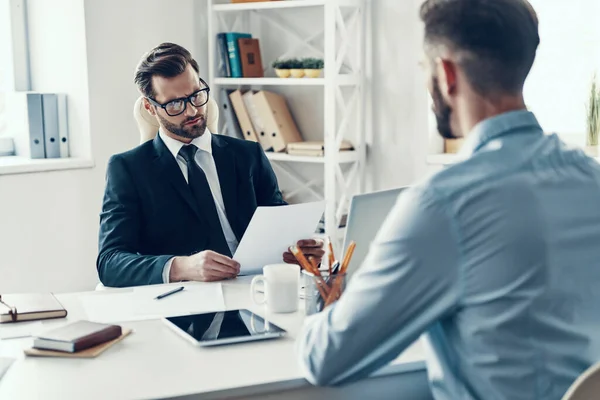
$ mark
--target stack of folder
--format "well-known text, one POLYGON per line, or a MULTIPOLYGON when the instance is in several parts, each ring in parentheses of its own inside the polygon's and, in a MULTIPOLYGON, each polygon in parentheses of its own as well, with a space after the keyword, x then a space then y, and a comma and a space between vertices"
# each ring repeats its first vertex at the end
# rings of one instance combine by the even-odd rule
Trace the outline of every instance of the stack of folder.
POLYGON ((228 124, 233 130, 232 136, 241 136, 245 139, 260 143, 264 151, 284 152, 287 148, 288 144, 302 141, 301 135, 287 105, 285 98, 278 94, 264 90, 256 92, 250 91, 243 93, 239 90, 228 92, 222 92, 222 104, 228 124))

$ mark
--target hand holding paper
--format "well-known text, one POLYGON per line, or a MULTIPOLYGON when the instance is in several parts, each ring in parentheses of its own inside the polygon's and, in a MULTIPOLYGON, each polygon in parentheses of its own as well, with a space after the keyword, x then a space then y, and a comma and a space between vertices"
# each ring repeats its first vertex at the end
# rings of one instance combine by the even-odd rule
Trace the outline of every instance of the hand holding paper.
MULTIPOLYGON (((241 264, 241 273, 246 275, 259 273, 264 265, 280 263, 283 254, 288 251, 290 246, 294 245, 299 241, 313 236, 324 210, 325 202, 314 202, 294 205, 271 207, 258 207, 241 241, 233 258, 241 264)), ((313 251, 318 252, 318 248, 313 251)))

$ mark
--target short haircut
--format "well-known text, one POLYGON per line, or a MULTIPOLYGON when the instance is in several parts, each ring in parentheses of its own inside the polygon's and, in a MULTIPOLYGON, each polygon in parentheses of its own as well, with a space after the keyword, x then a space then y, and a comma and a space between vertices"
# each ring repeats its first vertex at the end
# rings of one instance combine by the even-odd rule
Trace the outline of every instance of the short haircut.
POLYGON ((141 93, 146 97, 154 97, 156 94, 152 85, 152 80, 154 76, 158 76, 168 78, 174 77, 184 72, 188 65, 191 65, 196 72, 199 73, 199 68, 198 64, 192 57, 190 52, 183 47, 172 43, 162 43, 148 52, 143 56, 136 69, 134 81, 141 93))
POLYGON ((420 16, 425 25, 425 45, 430 56, 435 54, 436 49, 445 47, 456 53, 458 65, 463 69, 471 85, 481 95, 500 94, 515 94, 521 92, 526 79, 534 63, 536 52, 540 42, 537 16, 532 6, 525 0, 427 0, 421 7, 420 16))

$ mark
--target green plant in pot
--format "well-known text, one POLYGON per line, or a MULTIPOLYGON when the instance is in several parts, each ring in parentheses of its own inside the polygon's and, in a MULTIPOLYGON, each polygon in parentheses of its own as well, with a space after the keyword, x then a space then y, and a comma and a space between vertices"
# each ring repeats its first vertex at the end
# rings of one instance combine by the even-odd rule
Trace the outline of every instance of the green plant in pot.
POLYGON ((591 156, 598 157, 598 147, 600 128, 600 94, 597 82, 596 75, 594 74, 590 89, 589 98, 587 106, 587 116, 586 127, 587 131, 586 136, 586 153, 591 156))
POLYGON ((272 65, 278 77, 283 78, 288 78, 291 76, 289 60, 285 59, 278 59, 273 62, 272 65))
POLYGON ((302 61, 296 58, 293 58, 288 60, 290 70, 292 77, 296 78, 300 78, 304 77, 305 74, 302 61))
POLYGON ((318 78, 321 74, 321 72, 324 67, 324 63, 323 59, 313 58, 304 58, 302 62, 304 70, 306 76, 310 78, 318 78))

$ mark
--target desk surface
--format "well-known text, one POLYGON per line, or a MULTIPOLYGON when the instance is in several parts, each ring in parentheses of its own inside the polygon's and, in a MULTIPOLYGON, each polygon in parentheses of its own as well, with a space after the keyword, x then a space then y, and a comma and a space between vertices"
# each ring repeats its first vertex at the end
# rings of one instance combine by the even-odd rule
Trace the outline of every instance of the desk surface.
MULTIPOLYGON (((252 395, 299 388, 310 384, 302 378, 295 353, 294 341, 304 319, 303 306, 297 313, 267 315, 264 306, 254 306, 250 297, 248 277, 222 284, 227 309, 247 308, 287 330, 289 335, 282 339, 210 348, 197 348, 178 336, 160 320, 151 320, 128 322, 120 325, 135 330, 133 334, 95 359, 24 358, 22 350, 32 345, 32 338, 0 340, 0 357, 13 357, 18 358, 0 381, 0 399, 125 399, 158 398, 203 394, 203 398, 221 398, 233 396, 252 395)), ((390 365, 379 371, 376 375, 395 374, 424 368, 422 349, 418 343, 408 349, 390 365)), ((47 321, 48 327, 87 317, 78 300, 82 293, 57 295, 69 313, 68 320, 47 321)), ((0 329, 12 329, 11 324, 5 324, 0 329)), ((94 292, 100 296, 107 292, 94 292)))

